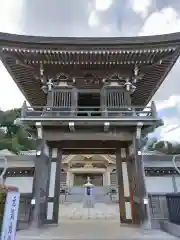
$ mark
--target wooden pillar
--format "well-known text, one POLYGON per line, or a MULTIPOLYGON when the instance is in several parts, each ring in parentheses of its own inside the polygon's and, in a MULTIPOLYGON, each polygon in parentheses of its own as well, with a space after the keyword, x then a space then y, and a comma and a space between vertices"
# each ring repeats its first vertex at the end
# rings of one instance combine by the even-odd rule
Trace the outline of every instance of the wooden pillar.
POLYGON ((131 169, 133 169, 133 183, 134 187, 133 191, 134 197, 133 195, 134 203, 134 210, 135 212, 134 221, 139 224, 143 223, 147 217, 146 210, 144 203, 144 199, 146 196, 146 191, 144 175, 144 170, 142 160, 142 155, 137 153, 140 153, 139 144, 139 140, 135 135, 133 138, 133 155, 131 158, 131 169))
POLYGON ((62 158, 62 149, 58 149, 57 153, 56 170, 55 188, 54 202, 53 215, 53 216, 55 223, 58 223, 59 211, 59 202, 60 188, 61 180, 60 178, 61 174, 62 158))
POLYGON ((47 96, 47 104, 45 104, 49 107, 52 107, 53 105, 53 99, 54 91, 52 90, 53 91, 48 91, 47 96))
POLYGON ((118 156, 120 160, 119 161, 117 157, 116 160, 116 167, 118 183, 119 195, 120 208, 121 218, 121 222, 124 223, 133 223, 132 213, 131 194, 131 186, 129 180, 129 167, 128 163, 129 153, 127 146, 126 148, 120 148, 120 152, 119 155, 121 156, 118 156))
POLYGON ((123 180, 124 190, 125 207, 126 217, 126 222, 128 223, 132 223, 132 217, 131 200, 131 194, 129 178, 128 160, 129 153, 128 148, 123 148, 121 149, 122 163, 123 180))
POLYGON ((71 106, 72 106, 71 113, 72 116, 77 115, 77 109, 78 105, 77 107, 78 103, 78 93, 76 88, 73 88, 72 93, 71 106))
POLYGON ((39 144, 40 144, 39 149, 37 153, 38 153, 35 159, 35 172, 33 186, 33 197, 35 200, 35 205, 32 214, 31 222, 33 227, 39 228, 40 227, 44 224, 44 221, 46 217, 47 196, 47 192, 50 174, 49 163, 50 159, 49 158, 45 153, 45 143, 42 139, 39 144))
POLYGON ((121 149, 120 147, 116 149, 116 166, 117 178, 118 186, 119 202, 120 218, 120 222, 122 223, 126 222, 126 216, 125 207, 124 190, 123 177, 122 166, 121 149))
POLYGON ((50 176, 48 190, 48 194, 47 213, 47 218, 46 223, 58 223, 59 209, 59 204, 60 186, 60 179, 61 167, 62 157, 62 153, 61 149, 54 148, 50 148, 49 151, 49 155, 51 160, 50 165, 50 176))
POLYGON ((131 213, 132 219, 132 223, 136 223, 135 219, 135 215, 134 200, 134 185, 133 170, 133 165, 131 160, 132 160, 130 156, 128 156, 127 163, 128 178, 129 184, 130 197, 131 213))

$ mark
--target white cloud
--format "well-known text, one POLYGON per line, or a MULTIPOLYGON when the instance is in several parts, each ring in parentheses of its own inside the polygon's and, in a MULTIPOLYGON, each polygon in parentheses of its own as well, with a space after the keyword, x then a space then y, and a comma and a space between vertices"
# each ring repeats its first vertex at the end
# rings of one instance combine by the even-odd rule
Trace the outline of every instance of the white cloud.
POLYGON ((100 23, 99 20, 98 15, 97 17, 97 12, 96 11, 92 11, 90 14, 88 21, 89 26, 93 28, 94 27, 98 27, 100 23))
POLYGON ((162 133, 161 136, 161 140, 170 141, 180 142, 180 127, 176 128, 175 129, 171 131, 166 133, 162 133))
POLYGON ((13 1, 15 0, 11 0, 3 1, 5 0, 0 0, 0 7, 1 5, 0 12, 0 31, 4 32, 8 32, 15 33, 19 32, 20 28, 19 27, 21 23, 21 15, 23 7, 23 0, 19 0, 13 1))
POLYGON ((91 11, 89 16, 88 23, 91 28, 95 28, 101 31, 102 35, 104 33, 108 35, 109 32, 110 34, 110 30, 109 26, 103 24, 100 20, 100 16, 101 12, 104 12, 108 10, 112 4, 114 2, 111 0, 95 0, 94 3, 95 4, 91 6, 91 11))
MULTIPOLYGON (((179 119, 180 112, 178 112, 178 108, 177 110, 173 115, 169 116, 164 116, 163 118, 164 126, 163 126, 159 128, 155 131, 155 136, 157 131, 158 132, 161 140, 176 141, 180 141, 180 117, 179 119)), ((168 112, 168 107, 167 109, 167 114, 168 112)))
POLYGON ((170 7, 166 8, 165 8, 158 12, 153 12, 146 20, 139 34, 140 35, 156 35, 160 34, 171 33, 175 32, 180 31, 180 20, 179 16, 176 11, 176 10, 170 7))
POLYGON ((172 116, 173 117, 168 118, 170 117, 165 117, 163 118, 164 124, 163 128, 161 133, 164 134, 169 132, 173 129, 174 129, 180 125, 180 122, 178 117, 172 116))
MULTIPOLYGON (((21 13, 23 6, 23 0, 8 0, 6 1, 0 0, 0 31, 4 32, 19 33, 21 29, 20 24, 21 26, 21 13)), ((14 82, 9 74, 6 70, 2 63, 0 61, 0 85, 1 83, 0 92, 0 109, 4 110, 8 109, 22 106, 22 104, 24 100, 24 98, 20 91, 14 82)))
POLYGON ((22 106, 24 100, 24 96, 21 93, 14 81, 12 81, 12 79, 8 72, 6 70, 2 63, 0 61, 0 85, 1 83, 0 92, 0 108, 1 110, 5 110, 22 106))
POLYGON ((152 0, 132 0, 131 3, 131 8, 132 8, 134 12, 139 13, 142 18, 146 18, 148 14, 149 7, 151 6, 152 2, 152 0))
POLYGON ((157 110, 161 112, 162 110, 162 118, 164 122, 164 126, 161 127, 156 130, 154 134, 159 133, 160 137, 161 140, 176 141, 180 141, 180 117, 179 119, 180 113, 180 96, 170 96, 169 98, 163 101, 157 102, 157 110))
POLYGON ((163 101, 156 102, 157 108, 159 110, 167 108, 177 107, 177 109, 180 109, 180 96, 177 96, 173 95, 171 96, 167 99, 163 101))
POLYGON ((95 7, 97 11, 105 11, 109 9, 113 2, 112 0, 95 0, 95 7))

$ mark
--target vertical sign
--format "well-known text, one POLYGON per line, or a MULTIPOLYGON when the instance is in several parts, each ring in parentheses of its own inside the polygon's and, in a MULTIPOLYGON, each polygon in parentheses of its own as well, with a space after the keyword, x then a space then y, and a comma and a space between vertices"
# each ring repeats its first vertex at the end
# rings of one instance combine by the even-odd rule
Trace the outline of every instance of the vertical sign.
POLYGON ((1 235, 1 240, 15 240, 16 233, 16 229, 18 213, 20 197, 20 193, 17 191, 8 191, 7 193, 5 207, 4 215, 3 220, 1 235))

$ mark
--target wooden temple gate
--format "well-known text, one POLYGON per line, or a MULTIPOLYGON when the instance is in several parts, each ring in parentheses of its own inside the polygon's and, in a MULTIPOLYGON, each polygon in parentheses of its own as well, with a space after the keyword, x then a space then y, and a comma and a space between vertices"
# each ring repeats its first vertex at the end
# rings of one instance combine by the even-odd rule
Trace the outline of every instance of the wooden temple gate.
POLYGON ((159 122, 155 105, 153 101, 150 107, 146 107, 152 97, 180 55, 180 36, 175 34, 164 36, 132 38, 105 38, 101 39, 75 38, 50 38, 9 35, 0 33, 0 56, 3 63, 12 77, 25 95, 32 107, 28 107, 26 102, 23 106, 19 124, 26 126, 41 140, 40 153, 36 158, 34 192, 35 201, 34 222, 38 225, 46 223, 58 223, 58 216, 61 166, 62 154, 95 153, 96 149, 103 154, 116 154, 116 159, 120 207, 121 222, 128 222, 130 214, 132 223, 140 223, 146 218, 144 202, 145 193, 144 178, 142 167, 142 160, 138 154, 140 135, 137 139, 137 128, 143 131, 151 131, 158 126, 159 122), (133 158, 127 149, 133 144, 133 158), (125 176, 128 178, 128 187, 123 185, 125 176), (86 95, 86 99, 80 99, 80 93, 86 95), (131 205, 131 214, 127 212, 127 206, 131 205), (121 154, 124 147, 126 154, 121 154), (97 102, 94 101, 95 93, 97 102))
MULTIPOLYGON (((143 169, 138 168, 137 163, 137 158, 130 156, 129 151, 128 144, 127 147, 119 148, 113 150, 116 156, 116 168, 118 184, 119 203, 120 211, 120 223, 129 223, 140 224, 146 217, 145 213, 144 202, 145 192, 143 187, 144 185, 144 176, 143 169), (141 180, 137 177, 141 175, 142 185, 139 181, 141 180), (134 186, 138 186, 138 192, 136 191, 134 186)), ((59 205, 59 199, 61 179, 60 178, 62 157, 63 149, 58 148, 46 147, 46 155, 44 154, 36 157, 35 174, 38 177, 34 179, 34 196, 38 204, 36 206, 36 211, 40 212, 41 218, 41 222, 37 223, 41 225, 45 224, 58 223, 59 205)), ((97 149, 92 150, 91 150, 93 154, 97 149)), ((139 158, 138 161, 142 161, 139 158)))

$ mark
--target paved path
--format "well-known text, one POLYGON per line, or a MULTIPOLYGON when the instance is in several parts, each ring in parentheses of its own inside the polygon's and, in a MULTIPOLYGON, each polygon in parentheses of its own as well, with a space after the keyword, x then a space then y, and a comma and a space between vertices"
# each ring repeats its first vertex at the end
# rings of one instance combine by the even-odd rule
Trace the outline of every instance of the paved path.
POLYGON ((130 239, 139 240, 143 239, 146 240, 175 240, 179 239, 159 230, 145 230, 134 227, 130 227, 125 225, 121 225, 117 221, 109 220, 86 220, 82 221, 75 220, 77 221, 72 221, 60 222, 58 226, 47 226, 43 229, 39 230, 32 229, 18 232, 16 240, 60 240, 64 239, 91 240, 105 239, 105 240, 109 239, 116 240, 132 240, 130 239))
POLYGON ((79 203, 73 203, 67 206, 65 205, 60 205, 59 210, 59 220, 61 221, 69 219, 74 220, 78 220, 83 219, 81 220, 94 219, 102 219, 107 220, 105 219, 117 220, 118 222, 119 218, 119 205, 117 204, 109 204, 99 203, 95 204, 95 207, 91 209, 83 208, 83 205, 79 203))

